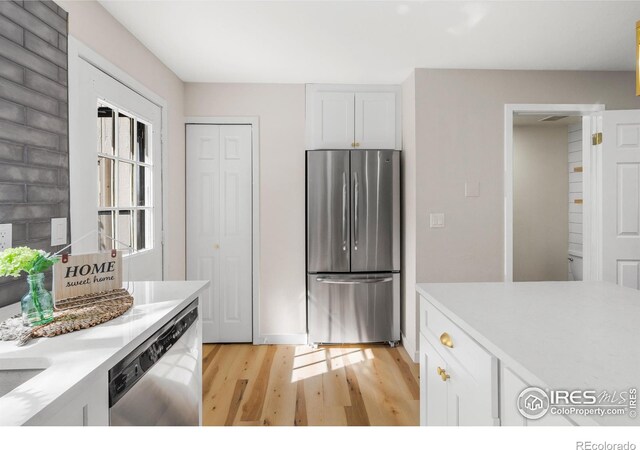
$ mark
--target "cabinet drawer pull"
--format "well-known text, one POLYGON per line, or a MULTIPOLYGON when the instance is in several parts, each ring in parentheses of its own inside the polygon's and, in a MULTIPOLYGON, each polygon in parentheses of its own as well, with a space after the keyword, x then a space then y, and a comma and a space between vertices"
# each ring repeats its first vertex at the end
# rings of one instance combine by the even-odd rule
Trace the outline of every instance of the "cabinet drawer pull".
POLYGON ((446 373, 445 369, 438 367, 437 370, 438 375, 441 377, 442 381, 446 381, 445 382, 450 378, 450 375, 446 373))
POLYGON ((449 348, 454 348, 451 337, 448 333, 445 332, 441 334, 440 339, 441 344, 449 348))

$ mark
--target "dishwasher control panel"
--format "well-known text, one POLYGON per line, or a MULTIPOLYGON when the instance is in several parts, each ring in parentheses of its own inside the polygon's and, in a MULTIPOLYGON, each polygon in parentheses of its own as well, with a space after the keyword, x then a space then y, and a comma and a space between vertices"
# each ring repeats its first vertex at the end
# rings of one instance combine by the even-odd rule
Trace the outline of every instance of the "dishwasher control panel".
POLYGON ((121 397, 139 381, 144 375, 182 336, 198 318, 197 299, 175 316, 151 337, 113 367, 108 373, 109 385, 109 407, 115 405, 121 397))

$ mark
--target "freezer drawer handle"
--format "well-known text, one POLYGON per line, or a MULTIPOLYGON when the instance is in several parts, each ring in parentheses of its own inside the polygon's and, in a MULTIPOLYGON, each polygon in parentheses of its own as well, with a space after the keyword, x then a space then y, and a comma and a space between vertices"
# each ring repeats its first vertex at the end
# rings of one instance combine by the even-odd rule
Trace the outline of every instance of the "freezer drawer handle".
POLYGON ((348 278, 326 277, 317 277, 316 280, 318 282, 330 284, 364 284, 376 283, 389 282, 394 279, 391 277, 363 278, 348 278))

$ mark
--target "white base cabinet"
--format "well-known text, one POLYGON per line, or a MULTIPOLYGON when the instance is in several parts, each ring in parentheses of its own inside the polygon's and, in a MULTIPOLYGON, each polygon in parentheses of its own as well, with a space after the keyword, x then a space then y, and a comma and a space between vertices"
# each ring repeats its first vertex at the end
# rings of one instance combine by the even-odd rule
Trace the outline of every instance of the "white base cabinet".
POLYGON ((424 426, 456 426, 511 425, 520 426, 575 425, 570 419, 564 416, 547 415, 540 420, 526 420, 517 409, 517 399, 522 390, 532 385, 523 380, 473 339, 457 325, 424 297, 420 296, 420 424, 424 426))
POLYGON ((501 402, 500 406, 501 414, 501 425, 506 426, 572 426, 577 425, 564 415, 552 415, 548 414, 541 418, 536 420, 530 420, 521 415, 517 408, 517 399, 521 392, 532 384, 524 381, 505 365, 502 365, 500 372, 500 396, 501 402))
POLYGON ((431 304, 421 300, 420 310, 421 332, 420 350, 421 360, 421 400, 424 405, 421 425, 455 425, 467 426, 499 424, 498 397, 498 372, 497 359, 490 354, 471 339, 431 304))
POLYGON ((106 370, 93 376, 88 378, 71 389, 40 413, 24 424, 30 426, 109 426, 108 384, 106 370))
POLYGON ((429 343, 425 336, 421 333, 420 347, 420 425, 443 426, 448 424, 448 413, 449 405, 448 386, 437 373, 438 368, 442 368, 446 370, 446 363, 429 343), (422 401, 422 399, 427 399, 428 396, 428 401, 422 401))

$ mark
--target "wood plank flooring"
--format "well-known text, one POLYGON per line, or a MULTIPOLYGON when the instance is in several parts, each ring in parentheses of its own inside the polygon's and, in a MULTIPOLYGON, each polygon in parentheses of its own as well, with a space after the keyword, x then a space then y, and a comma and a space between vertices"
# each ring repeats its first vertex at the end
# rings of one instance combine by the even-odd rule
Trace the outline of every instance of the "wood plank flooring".
POLYGON ((380 345, 327 346, 315 349, 305 346, 230 344, 205 344, 203 348, 203 425, 273 425, 298 426, 339 425, 366 426, 419 425, 419 366, 413 363, 402 347, 396 348, 380 345))

